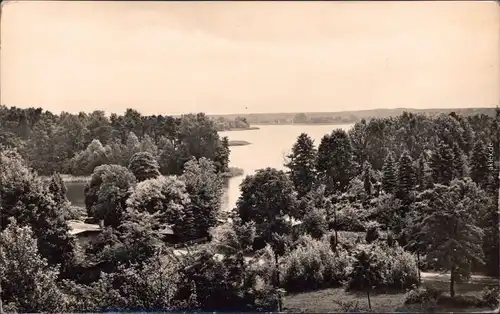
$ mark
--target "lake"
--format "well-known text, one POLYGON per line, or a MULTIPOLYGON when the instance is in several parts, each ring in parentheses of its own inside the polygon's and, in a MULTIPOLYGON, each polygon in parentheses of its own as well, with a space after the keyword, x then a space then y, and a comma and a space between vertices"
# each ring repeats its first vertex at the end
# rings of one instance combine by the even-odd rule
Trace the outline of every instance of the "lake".
MULTIPOLYGON (((330 133, 333 129, 340 128, 347 130, 353 126, 353 124, 346 124, 342 125, 261 125, 259 130, 231 131, 218 132, 222 136, 227 136, 230 141, 246 141, 252 144, 244 146, 234 146, 230 147, 231 152, 230 159, 230 166, 244 169, 245 174, 242 176, 230 178, 226 184, 223 197, 223 210, 229 210, 234 208, 240 193, 239 186, 246 175, 253 174, 256 170, 267 167, 273 167, 279 169, 284 169, 285 156, 289 153, 298 136, 303 132, 307 133, 315 142, 316 148, 324 134, 330 133)), ((74 206, 84 206, 84 183, 66 183, 68 197, 74 206)))

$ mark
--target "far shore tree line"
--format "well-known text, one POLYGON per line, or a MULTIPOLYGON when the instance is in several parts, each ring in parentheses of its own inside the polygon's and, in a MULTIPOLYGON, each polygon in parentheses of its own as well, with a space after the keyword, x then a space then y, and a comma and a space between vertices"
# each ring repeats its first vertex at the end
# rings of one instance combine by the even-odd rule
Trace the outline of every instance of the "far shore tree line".
POLYGON ((185 115, 178 117, 157 115, 143 116, 136 110, 129 109, 122 115, 113 114, 108 118, 103 111, 95 111, 88 114, 82 112, 76 115, 63 112, 57 115, 39 108, 19 109, 21 108, 0 106, 0 142, 4 148, 15 148, 39 175, 50 175, 55 172, 80 176, 92 174, 95 167, 106 164, 116 164, 127 167, 130 159, 136 152, 147 152, 153 155, 160 165, 160 172, 164 174, 181 174, 184 164, 192 158, 206 157, 214 162, 218 172, 228 172, 229 144, 227 138, 220 138, 217 131, 234 128, 247 127, 248 123, 243 119, 228 120, 220 119, 214 120, 202 113, 185 115))
POLYGON ((444 114, 448 114, 452 112, 465 117, 477 115, 482 115, 495 116, 495 107, 480 107, 478 108, 439 108, 417 109, 405 108, 385 109, 351 110, 346 110, 338 112, 326 112, 274 113, 247 113, 237 114, 219 115, 213 116, 218 118, 235 119, 243 119, 253 125, 268 124, 272 125, 287 124, 351 124, 359 122, 364 119, 366 120, 377 119, 383 119, 402 115, 404 112, 435 117, 444 114))
MULTIPOLYGON (((286 171, 266 167, 246 177, 240 185, 241 194, 229 221, 223 223, 218 220, 223 163, 226 167, 230 152, 218 137, 212 121, 202 114, 182 116, 173 133, 157 133, 158 141, 164 136, 176 149, 174 165, 162 163, 161 154, 145 150, 125 150, 127 159, 106 160, 86 170, 92 176, 85 189, 85 200, 88 216, 103 222, 104 230, 97 238, 80 246, 69 232, 68 207, 64 183, 58 174, 52 175, 50 182, 42 182, 35 155, 26 154, 35 143, 29 139, 37 136, 34 130, 21 146, 8 142, 13 137, 3 135, 0 156, 0 197, 1 201, 0 267, 3 307, 6 312, 81 312, 158 310, 165 311, 263 311, 282 310, 282 294, 338 287, 351 291, 365 291, 369 300, 372 291, 410 290, 407 301, 419 294, 420 270, 451 272, 449 295, 455 299, 456 284, 475 272, 498 277, 498 192, 500 112, 497 108, 496 116, 476 115, 465 117, 454 113, 432 117, 407 113, 391 118, 361 120, 348 131, 337 129, 325 135, 317 146, 305 132, 297 138, 286 163, 286 171), (164 241, 162 230, 167 226, 173 228, 183 242, 206 236, 210 242, 186 249, 182 254, 164 241)), ((124 116, 120 145, 127 147, 132 132, 141 146, 147 135, 160 152, 161 146, 152 135, 139 132, 129 114, 124 116)), ((87 149, 97 139, 105 149, 111 143, 94 136, 90 136, 89 143, 67 160, 91 160, 98 155, 87 149)))

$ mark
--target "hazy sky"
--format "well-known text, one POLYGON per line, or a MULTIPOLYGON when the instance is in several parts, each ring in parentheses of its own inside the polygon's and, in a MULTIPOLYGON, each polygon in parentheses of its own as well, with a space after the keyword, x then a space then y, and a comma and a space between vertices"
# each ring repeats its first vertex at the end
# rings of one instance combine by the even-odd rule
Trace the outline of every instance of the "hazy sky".
POLYGON ((1 104, 23 107, 35 105, 58 113, 62 110, 72 112, 100 109, 109 112, 122 112, 130 106, 145 114, 173 114, 202 111, 210 113, 333 111, 381 108, 482 107, 499 105, 500 95, 500 6, 493 2, 297 2, 81 2, 20 1, 3 4, 1 32, 1 104))

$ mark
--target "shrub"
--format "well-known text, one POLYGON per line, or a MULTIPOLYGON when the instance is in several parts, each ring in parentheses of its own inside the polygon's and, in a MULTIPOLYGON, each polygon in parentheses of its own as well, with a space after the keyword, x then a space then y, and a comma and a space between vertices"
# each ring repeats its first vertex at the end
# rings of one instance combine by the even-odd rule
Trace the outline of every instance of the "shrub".
POLYGON ((353 262, 345 250, 339 250, 336 255, 331 249, 330 244, 326 237, 322 240, 315 240, 308 236, 304 236, 297 248, 284 257, 284 264, 282 272, 284 288, 290 292, 299 292, 307 290, 314 290, 341 285, 350 269, 353 262))
POLYGON ((339 307, 341 313, 356 313, 373 312, 373 311, 365 307, 360 306, 359 301, 357 300, 345 300, 347 301, 341 300, 334 300, 333 302, 337 304, 339 307))
POLYGON ((379 239, 380 237, 379 226, 377 223, 373 222, 370 222, 366 224, 366 234, 365 239, 367 243, 371 243, 379 239))
POLYGON ((467 295, 459 295, 452 297, 445 295, 441 295, 437 300, 437 305, 444 306, 448 308, 464 308, 477 307, 481 307, 485 305, 483 301, 479 298, 475 296, 467 295))
POLYGON ((401 201, 391 194, 382 194, 371 202, 371 207, 369 211, 369 217, 379 223, 387 229, 393 229, 399 224, 399 220, 398 213, 401 206, 401 201))
POLYGON ((85 209, 80 207, 74 206, 69 206, 67 211, 64 216, 65 219, 68 220, 79 220, 87 214, 85 211, 85 209))
POLYGON ((310 234, 313 238, 320 239, 327 231, 328 227, 326 219, 326 211, 322 209, 313 208, 309 212, 305 214, 302 226, 308 234, 310 234))
POLYGON ((405 296, 405 305, 414 304, 424 304, 435 301, 442 295, 443 295, 444 291, 430 287, 417 287, 419 288, 414 288, 408 291, 405 296))
POLYGON ((447 307, 448 308, 460 308, 481 307, 487 305, 493 308, 497 306, 495 303, 495 298, 498 302, 498 291, 496 288, 483 290, 483 298, 481 299, 475 296, 465 295, 460 295, 452 297, 444 294, 444 291, 430 287, 421 287, 410 290, 405 296, 405 305, 414 304, 424 304, 422 305, 434 304, 447 307))
POLYGON ((364 225, 366 213, 364 208, 359 204, 347 202, 337 205, 335 216, 336 214, 336 218, 333 224, 332 219, 332 215, 330 215, 330 228, 336 228, 337 230, 358 232, 365 231, 365 227, 364 225))
MULTIPOLYGON (((370 244, 372 245, 360 245, 355 255, 360 256, 364 254, 367 258, 370 266, 370 283, 371 287, 376 289, 385 288, 393 288, 404 289, 410 287, 418 282, 418 277, 416 261, 415 257, 398 246, 391 248, 384 244, 380 245, 370 244)), ((350 272, 347 288, 349 290, 364 290, 363 280, 357 272, 350 272)))
POLYGON ((396 240, 392 232, 388 232, 386 238, 386 242, 389 247, 393 247, 395 245, 396 241, 396 240))
POLYGON ((485 305, 486 305, 491 308, 495 308, 498 307, 500 299, 500 292, 498 287, 493 287, 491 288, 487 287, 483 290, 482 295, 482 299, 485 305))
POLYGON ((406 251, 404 251, 402 247, 399 246, 387 247, 381 250, 387 254, 387 258, 389 262, 388 273, 389 273, 387 286, 391 287, 405 289, 417 284, 418 282, 418 270, 417 263, 416 259, 414 255, 406 251))
POLYGON ((342 231, 338 233, 338 244, 343 248, 349 251, 351 251, 356 248, 359 244, 364 244, 366 243, 364 233, 356 232, 342 231))

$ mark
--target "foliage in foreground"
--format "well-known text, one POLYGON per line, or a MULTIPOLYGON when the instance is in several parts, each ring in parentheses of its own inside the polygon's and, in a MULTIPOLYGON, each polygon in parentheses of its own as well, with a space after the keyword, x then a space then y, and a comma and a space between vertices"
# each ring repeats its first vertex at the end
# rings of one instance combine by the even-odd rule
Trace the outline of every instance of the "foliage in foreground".
POLYGON ((64 300, 63 295, 57 285, 57 280, 59 272, 57 267, 49 266, 46 259, 41 256, 38 251, 37 242, 30 227, 26 226, 22 227, 13 219, 8 227, 0 234, 0 263, 1 297, 4 304, 4 310, 8 312, 56 312, 64 310, 64 300))

